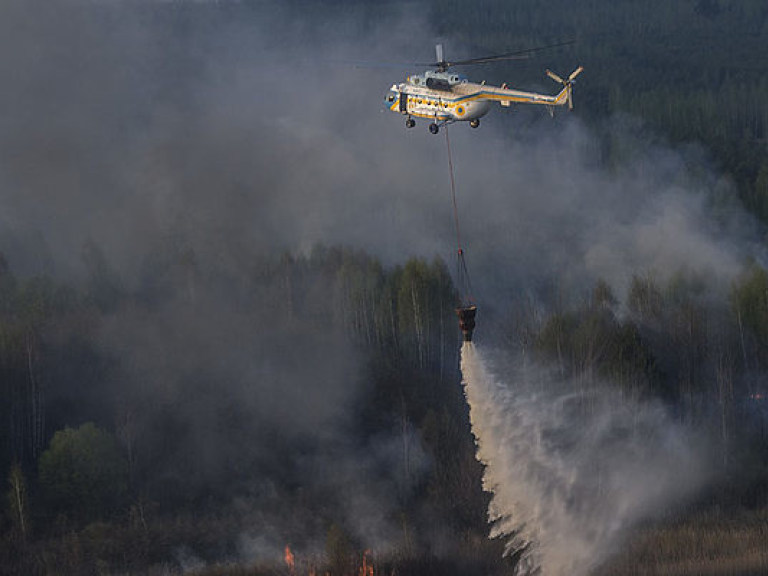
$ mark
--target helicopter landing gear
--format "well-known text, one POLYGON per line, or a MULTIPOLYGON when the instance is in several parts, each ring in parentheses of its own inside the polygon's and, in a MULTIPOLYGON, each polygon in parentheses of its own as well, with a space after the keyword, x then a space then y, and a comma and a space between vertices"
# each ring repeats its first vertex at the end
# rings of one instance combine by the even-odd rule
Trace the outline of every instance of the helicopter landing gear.
POLYGON ((415 122, 411 117, 407 118, 405 124, 406 128, 412 128, 415 126, 415 122))
POLYGON ((475 118, 470 121, 469 124, 471 128, 478 128, 480 124, 480 120, 479 118, 475 118))
POLYGON ((434 134, 438 134, 439 130, 439 126, 435 123, 431 123, 429 126, 429 129, 430 133, 434 134))

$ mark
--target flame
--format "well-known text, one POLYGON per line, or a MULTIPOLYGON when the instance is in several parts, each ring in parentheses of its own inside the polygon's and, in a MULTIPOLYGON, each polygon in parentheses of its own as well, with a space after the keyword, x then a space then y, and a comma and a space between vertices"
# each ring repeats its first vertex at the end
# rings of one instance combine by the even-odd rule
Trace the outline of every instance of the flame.
POLYGON ((293 553, 288 545, 285 545, 285 551, 284 556, 285 562, 289 569, 292 575, 294 573, 295 567, 295 558, 293 553))
POLYGON ((374 576, 374 569, 372 561, 369 562, 369 557, 371 554, 371 550, 365 550, 362 556, 362 562, 359 573, 359 576, 374 576))
MULTIPOLYGON (((374 564, 372 556, 372 550, 368 549, 362 553, 361 563, 360 563, 357 576, 374 576, 374 564)), ((296 576, 296 563, 295 556, 289 545, 286 545, 284 551, 284 560, 291 576, 296 576)), ((317 568, 312 561, 304 561, 300 569, 300 573, 305 572, 307 576, 318 576, 317 568)), ((330 572, 326 572, 324 576, 331 576, 330 572)))

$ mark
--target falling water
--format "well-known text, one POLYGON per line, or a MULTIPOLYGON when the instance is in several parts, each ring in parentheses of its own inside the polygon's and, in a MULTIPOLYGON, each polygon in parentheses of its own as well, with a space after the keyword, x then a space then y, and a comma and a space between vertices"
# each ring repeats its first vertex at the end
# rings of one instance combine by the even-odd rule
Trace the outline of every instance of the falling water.
POLYGON ((505 538, 507 554, 519 556, 518 575, 539 573, 545 576, 581 576, 617 551, 628 528, 640 520, 662 513, 692 494, 705 478, 705 462, 684 430, 673 422, 659 403, 631 401, 606 387, 575 392, 573 383, 559 381, 546 370, 512 369, 502 379, 492 375, 486 355, 472 343, 465 343, 462 352, 463 385, 469 406, 472 429, 477 445, 477 457, 485 466, 483 488, 492 494, 488 512, 492 537, 505 538))

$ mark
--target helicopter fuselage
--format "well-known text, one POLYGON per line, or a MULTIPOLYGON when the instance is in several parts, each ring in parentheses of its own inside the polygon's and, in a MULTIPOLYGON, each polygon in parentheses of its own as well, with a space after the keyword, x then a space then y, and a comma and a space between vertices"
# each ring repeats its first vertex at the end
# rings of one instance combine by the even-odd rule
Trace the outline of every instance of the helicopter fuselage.
POLYGON ((457 121, 478 119, 487 114, 491 106, 491 102, 471 98, 472 94, 461 94, 455 87, 449 91, 415 86, 405 84, 393 85, 387 99, 387 104, 391 111, 414 117, 429 119, 436 121, 457 121))
POLYGON ((464 76, 436 71, 427 71, 423 74, 411 76, 404 83, 393 85, 387 97, 386 105, 393 111, 410 116, 428 119, 438 122, 460 121, 478 119, 488 113, 492 103, 477 97, 482 91, 482 85, 471 83, 464 76))
POLYGON ((435 134, 438 125, 461 121, 469 121, 471 126, 478 127, 480 118, 488 113, 493 102, 498 102, 503 106, 507 107, 514 103, 540 104, 551 106, 561 106, 568 102, 570 95, 570 85, 566 85, 557 95, 547 95, 510 89, 505 86, 498 87, 470 82, 465 76, 438 70, 428 71, 423 74, 410 76, 402 83, 392 85, 384 103, 391 111, 408 116, 407 127, 414 125, 411 117, 430 119, 434 123, 430 128, 435 134))

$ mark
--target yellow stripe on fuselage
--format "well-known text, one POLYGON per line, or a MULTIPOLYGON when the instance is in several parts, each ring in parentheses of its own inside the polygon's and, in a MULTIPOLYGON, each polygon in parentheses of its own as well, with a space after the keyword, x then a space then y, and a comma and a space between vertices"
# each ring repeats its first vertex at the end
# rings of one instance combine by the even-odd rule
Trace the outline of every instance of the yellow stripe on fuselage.
MULTIPOLYGON (((453 118, 452 114, 447 113, 447 111, 457 106, 457 104, 434 104, 414 103, 418 98, 412 96, 408 98, 408 114, 422 118, 436 118, 441 120, 453 118)), ((392 112, 401 112, 399 101, 396 101, 389 107, 392 112)), ((423 101, 425 98, 421 98, 423 101)))
MULTIPOLYGON (((464 95, 453 93, 449 96, 444 92, 436 92, 418 87, 404 86, 402 91, 409 95, 409 105, 414 105, 414 99, 421 99, 435 102, 435 104, 421 104, 441 108, 449 109, 463 103, 475 101, 506 101, 518 103, 526 103, 548 105, 561 105, 567 100, 567 92, 564 88, 560 93, 553 96, 541 94, 520 92, 504 93, 499 93, 486 90, 481 85, 477 85, 478 91, 464 95)), ((390 108, 395 112, 397 102, 390 108)), ((466 89, 465 85, 461 87, 466 89)))
MULTIPOLYGON (((560 93, 554 96, 513 91, 509 93, 499 93, 483 89, 482 85, 477 85, 477 91, 465 95, 443 92, 436 92, 419 87, 405 86, 401 85, 397 91, 407 97, 407 112, 401 110, 399 100, 395 100, 389 107, 391 111, 410 115, 421 118, 444 120, 448 119, 461 120, 467 120, 482 116, 487 112, 487 108, 483 110, 470 110, 471 104, 477 102, 504 102, 525 103, 545 105, 563 105, 567 100, 567 90, 563 89, 560 93)), ((462 84, 461 89, 467 90, 467 86, 462 84)))

